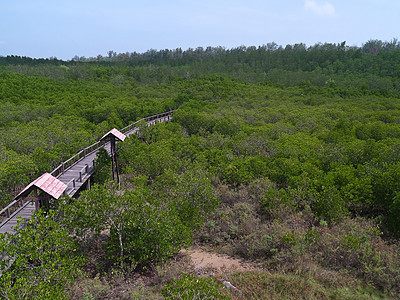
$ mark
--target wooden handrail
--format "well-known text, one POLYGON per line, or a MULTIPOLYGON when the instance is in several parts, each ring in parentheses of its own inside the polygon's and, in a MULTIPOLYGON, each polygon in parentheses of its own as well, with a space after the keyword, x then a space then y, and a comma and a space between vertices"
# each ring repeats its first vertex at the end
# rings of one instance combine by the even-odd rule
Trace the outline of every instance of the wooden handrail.
MULTIPOLYGON (((80 151, 56 167, 50 174, 55 177, 59 176, 59 175, 64 173, 65 171, 76 163, 82 158, 93 153, 95 151, 106 144, 104 140, 103 141, 99 141, 89 146, 84 148, 80 151)), ((24 208, 29 204, 30 200, 25 200, 21 198, 16 198, 4 208, 0 212, 0 217, 5 215, 6 219, 0 223, 0 227, 2 227, 6 224, 16 215, 24 208)), ((152 121, 166 116, 170 116, 175 109, 167 112, 154 115, 143 118, 125 127, 120 130, 123 134, 130 130, 134 130, 134 125, 135 125, 143 121, 152 121)), ((67 188, 64 192, 64 196, 71 182, 73 183, 73 188, 76 189, 76 181, 78 180, 82 183, 83 179, 83 175, 89 174, 94 171, 95 165, 95 161, 93 161, 93 166, 91 167, 87 164, 80 170, 78 178, 74 178, 70 180, 67 184, 67 188)), ((2 255, 0 252, 0 259, 4 258, 4 252, 2 255)), ((0 271, 0 277, 2 275, 0 271)))
MULTIPOLYGON (((80 155, 84 153, 84 150, 86 150, 85 156, 90 154, 94 151, 98 149, 102 146, 102 142, 100 141, 99 141, 83 149, 79 152, 64 162, 58 167, 50 173, 51 175, 55 176, 53 173, 54 172, 64 164, 64 168, 66 169, 73 165, 73 164, 81 158, 80 155), (78 158, 79 159, 75 160, 74 159, 78 158), (72 159, 74 161, 71 163, 72 159)), ((170 110, 170 111, 150 116, 146 117, 134 122, 131 124, 121 129, 120 132, 124 133, 128 131, 133 128, 134 125, 139 123, 143 121, 156 119, 162 117, 169 115, 170 115, 176 110, 170 110)), ((56 176, 59 175, 59 171, 56 176)))
MULTIPOLYGON (((56 167, 50 174, 55 177, 63 173, 83 157, 85 157, 105 145, 104 141, 99 141, 89 146, 84 148, 80 151, 56 167)), ((12 217, 19 213, 19 211, 25 207, 31 201, 27 200, 27 201, 22 198, 16 198, 0 211, 0 217, 5 215, 6 219, 0 223, 1 228, 12 219, 12 217)), ((124 133, 135 128, 134 125, 140 122, 149 120, 150 121, 155 120, 159 118, 171 115, 174 110, 171 111, 150 116, 141 119, 119 130, 124 133)), ((94 160, 93 165, 91 169, 87 163, 79 172, 79 176, 78 180, 82 183, 83 179, 83 175, 88 174, 94 170, 94 160)), ((75 189, 76 178, 72 178, 67 184, 67 189, 71 182, 73 183, 73 188, 75 189)), ((4 253, 0 254, 0 259, 4 259, 4 253)), ((65 189, 64 194, 67 193, 65 189)), ((2 275, 0 272, 0 277, 2 275)))
MULTIPOLYGON (((49 173, 53 176, 56 177, 67 170, 69 168, 82 158, 88 155, 97 150, 101 147, 105 145, 104 141, 99 141, 89 146, 84 148, 74 155, 59 165, 53 170, 49 173)), ((143 121, 151 121, 159 118, 167 116, 172 114, 176 110, 170 110, 170 111, 142 118, 123 128, 120 131, 124 133, 135 128, 133 126, 143 121)), ((10 214, 14 213, 10 209, 14 207, 21 199, 14 199, 13 201, 0 211, 0 217, 5 213, 10 214)))
POLYGON ((121 129, 120 132, 124 133, 124 132, 128 131, 128 130, 133 128, 132 126, 143 121, 153 118, 156 119, 160 117, 166 116, 171 114, 176 110, 170 110, 170 111, 154 115, 146 117, 143 118, 121 129))
POLYGON ((1 217, 4 213, 9 214, 10 214, 10 208, 14 207, 14 205, 18 203, 20 201, 19 199, 15 199, 4 208, 0 211, 0 215, 1 217))
MULTIPOLYGON (((25 201, 22 201, 22 204, 21 206, 18 205, 15 210, 10 212, 10 215, 6 218, 10 220, 17 211, 25 206, 29 200, 28 200, 23 203, 25 201)), ((0 211, 0 216, 6 211, 11 208, 17 203, 21 201, 21 199, 17 199, 12 202, 6 207, 0 211)), ((3 225, 3 223, 0 224, 3 225)))

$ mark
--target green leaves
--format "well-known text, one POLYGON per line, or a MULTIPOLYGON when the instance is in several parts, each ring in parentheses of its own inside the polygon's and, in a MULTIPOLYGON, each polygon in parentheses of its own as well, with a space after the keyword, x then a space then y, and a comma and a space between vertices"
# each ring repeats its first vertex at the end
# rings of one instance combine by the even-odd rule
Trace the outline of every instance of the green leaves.
POLYGON ((96 168, 95 172, 92 177, 94 182, 101 184, 103 184, 111 179, 111 159, 107 152, 104 148, 100 148, 96 155, 95 164, 95 168, 96 168))
POLYGON ((0 252, 7 255, 1 266, 2 274, 0 278, 0 294, 4 297, 10 299, 32 299, 36 298, 45 299, 64 299, 65 295, 63 292, 66 285, 72 282, 83 262, 82 258, 76 254, 77 245, 67 231, 61 227, 58 223, 52 220, 54 213, 50 211, 46 215, 41 212, 36 213, 26 226, 24 221, 20 220, 16 228, 17 234, 13 236, 6 234, 2 235, 0 241, 0 252), (12 262, 12 266, 6 270, 6 266, 12 262))
POLYGON ((220 291, 222 286, 218 284, 218 281, 214 278, 198 278, 193 275, 184 273, 180 278, 174 280, 169 284, 165 286, 162 292, 163 296, 167 299, 180 299, 184 300, 195 299, 230 299, 220 291))
POLYGON ((136 186, 134 191, 121 191, 111 184, 96 185, 90 190, 83 192, 80 200, 75 201, 70 204, 62 206, 61 209, 64 215, 63 222, 67 228, 77 236, 83 244, 103 231, 109 231, 110 235, 107 245, 108 255, 112 260, 122 266, 126 263, 135 267, 137 264, 144 265, 166 259, 171 255, 180 250, 183 245, 190 243, 191 233, 190 228, 182 222, 174 207, 153 200, 147 188, 140 186, 136 186))
POLYGON ((194 166, 183 174, 177 176, 176 181, 171 188, 171 190, 168 201, 178 213, 180 220, 189 228, 196 228, 202 225, 205 217, 215 209, 218 204, 213 187, 206 171, 198 167, 194 166))

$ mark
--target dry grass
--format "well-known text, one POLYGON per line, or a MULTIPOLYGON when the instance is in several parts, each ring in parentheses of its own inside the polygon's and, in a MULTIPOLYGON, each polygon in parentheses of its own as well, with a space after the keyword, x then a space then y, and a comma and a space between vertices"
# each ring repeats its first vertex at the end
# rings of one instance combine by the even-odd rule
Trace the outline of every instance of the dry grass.
MULTIPOLYGON (((249 187, 240 187, 233 189, 223 185, 217 187, 218 193, 222 202, 220 207, 207 221, 203 229, 196 233, 196 243, 214 251, 252 263, 256 262, 263 267, 253 270, 232 270, 225 268, 219 270, 218 274, 223 280, 227 280, 242 291, 243 295, 227 290, 221 283, 221 291, 233 299, 399 299, 400 267, 399 246, 390 245, 381 238, 381 232, 373 221, 360 218, 346 218, 340 223, 329 226, 323 223, 319 223, 307 206, 299 212, 278 203, 264 215, 260 212, 258 201, 262 195, 262 188, 268 186, 268 182, 262 182, 249 187)), ((113 270, 106 261, 101 244, 92 244, 90 248, 86 274, 68 291, 72 299, 162 299, 161 293, 164 287, 185 273, 197 276, 207 276, 214 269, 210 268, 200 273, 187 254, 179 253, 169 261, 155 266, 141 274, 126 270, 113 270), (99 274, 99 270, 107 270, 99 274)))
MULTIPOLYGON (((219 252, 249 260, 263 261, 265 267, 275 274, 273 278, 279 279, 281 275, 289 281, 291 277, 301 279, 300 283, 309 289, 315 287, 315 295, 304 295, 305 298, 323 299, 329 296, 351 294, 357 299, 364 299, 364 292, 355 296, 346 290, 355 291, 359 289, 364 291, 365 287, 384 293, 387 297, 400 298, 400 259, 398 245, 390 245, 382 239, 380 229, 373 221, 362 218, 346 218, 341 222, 330 226, 317 220, 309 208, 303 207, 301 211, 289 208, 283 204, 277 203, 270 208, 267 215, 261 213, 258 202, 261 198, 263 186, 268 186, 267 182, 257 184, 255 188, 242 186, 235 189, 222 185, 216 187, 222 204, 218 211, 209 219, 204 227, 197 235, 199 244, 211 246, 219 252), (309 277, 310 282, 304 280, 309 277)), ((289 294, 288 299, 296 298, 296 295, 289 294)), ((301 284, 298 289, 302 289, 301 284)))
POLYGON ((373 290, 356 283, 333 287, 325 284, 319 281, 315 277, 304 274, 289 273, 289 274, 275 272, 275 273, 255 271, 249 272, 240 272, 229 274, 226 278, 242 291, 243 297, 231 292, 231 298, 234 299, 313 299, 366 299, 384 299, 383 295, 373 290))

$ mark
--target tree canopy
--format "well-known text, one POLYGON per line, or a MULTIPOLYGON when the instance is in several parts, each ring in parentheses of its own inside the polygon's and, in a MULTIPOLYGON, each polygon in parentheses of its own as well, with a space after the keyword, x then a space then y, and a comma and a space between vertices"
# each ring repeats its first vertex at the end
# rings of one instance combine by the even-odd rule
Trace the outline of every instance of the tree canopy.
MULTIPOLYGON (((190 246, 193 242, 244 258, 261 260, 273 270, 282 270, 295 278, 309 276, 311 282, 326 286, 329 280, 311 272, 346 278, 345 289, 365 291, 372 287, 372 295, 399 296, 400 260, 398 256, 398 239, 400 232, 400 101, 400 48, 397 40, 386 42, 371 39, 361 47, 348 47, 346 43, 306 45, 298 44, 283 47, 273 43, 258 47, 178 49, 119 54, 111 51, 107 57, 75 58, 69 61, 0 56, 0 204, 5 206, 25 185, 45 171, 49 172, 61 162, 97 140, 113 127, 120 128, 149 115, 175 109, 172 121, 148 127, 140 123, 138 133, 118 145, 122 183, 119 187, 110 182, 109 158, 105 152, 99 154, 95 186, 90 190, 81 192, 79 199, 62 199, 51 206, 58 209, 39 213, 18 234, 16 243, 10 243, 11 237, 5 235, 1 241, 2 250, 16 258, 14 265, 0 279, 0 287, 4 297, 18 298, 17 291, 23 291, 20 296, 49 298, 58 297, 77 276, 75 270, 86 270, 87 274, 111 274, 117 268, 126 272, 145 272, 175 257, 181 248, 190 246)), ((184 286, 216 288, 213 280, 196 281, 191 275, 181 274, 164 286, 164 295, 185 294, 184 286)), ((352 298, 338 289, 338 283, 323 295, 352 298)), ((246 278, 231 276, 239 282, 246 278)))

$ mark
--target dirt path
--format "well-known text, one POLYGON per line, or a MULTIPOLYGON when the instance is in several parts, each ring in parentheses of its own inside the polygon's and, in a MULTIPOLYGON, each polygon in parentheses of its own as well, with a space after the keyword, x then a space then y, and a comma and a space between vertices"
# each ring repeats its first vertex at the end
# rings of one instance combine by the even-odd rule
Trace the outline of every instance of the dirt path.
POLYGON ((181 253, 189 255, 190 258, 194 266, 196 271, 203 273, 210 272, 214 272, 218 273, 222 272, 241 271, 246 271, 258 269, 256 265, 251 263, 245 262, 239 259, 233 258, 228 256, 205 251, 201 249, 197 248, 191 248, 188 250, 182 250, 181 253))

